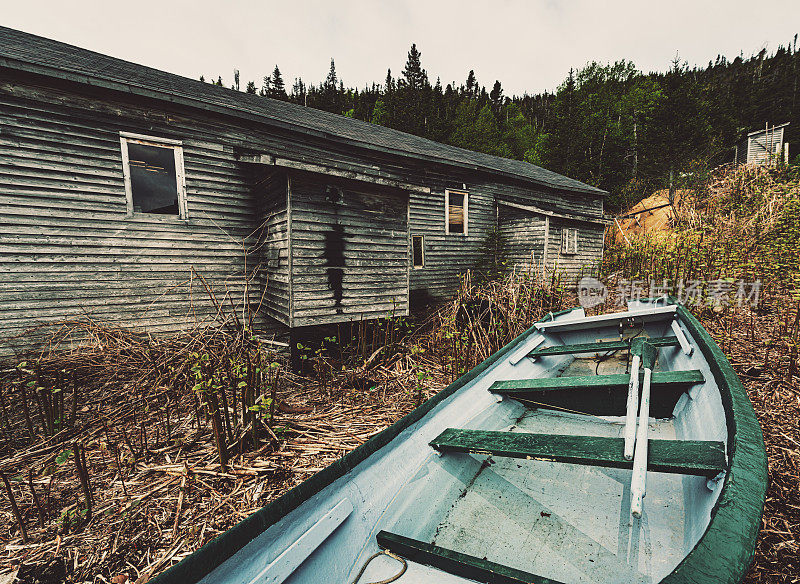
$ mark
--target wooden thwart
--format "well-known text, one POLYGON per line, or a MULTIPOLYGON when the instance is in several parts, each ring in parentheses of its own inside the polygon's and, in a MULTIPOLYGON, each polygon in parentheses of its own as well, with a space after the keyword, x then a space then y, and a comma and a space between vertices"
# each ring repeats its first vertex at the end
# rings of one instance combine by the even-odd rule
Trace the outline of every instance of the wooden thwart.
POLYGON ((385 531, 380 531, 377 535, 377 543, 381 547, 414 562, 430 566, 454 575, 489 584, 561 584, 556 581, 497 563, 438 546, 385 531))
MULTIPOLYGON (((614 351, 629 349, 631 345, 630 339, 620 341, 611 341, 587 343, 546 347, 535 350, 528 355, 532 357, 570 354, 575 354, 614 351)), ((671 346, 679 344, 678 338, 674 336, 645 339, 651 344, 658 347, 671 346)))
MULTIPOLYGON (((622 388, 627 390, 630 378, 628 374, 613 374, 609 375, 579 376, 495 381, 489 391, 511 395, 532 391, 545 391, 584 388, 611 389, 618 389, 622 388)), ((704 376, 700 370, 654 372, 652 378, 653 389, 680 386, 690 386, 704 382, 704 376)))
MULTIPOLYGON (((429 444, 440 451, 479 454, 617 468, 633 469, 633 462, 624 458, 624 438, 543 434, 456 429, 448 428, 429 444)), ((725 447, 723 442, 683 440, 649 440, 647 467, 648 471, 713 477, 726 468, 725 447)))

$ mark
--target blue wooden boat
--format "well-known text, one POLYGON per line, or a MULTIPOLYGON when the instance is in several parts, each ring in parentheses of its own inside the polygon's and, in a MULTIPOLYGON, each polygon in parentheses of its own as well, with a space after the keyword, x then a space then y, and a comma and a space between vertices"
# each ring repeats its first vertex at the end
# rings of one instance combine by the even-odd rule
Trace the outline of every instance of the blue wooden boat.
POLYGON ((468 582, 505 583, 740 583, 752 560, 766 489, 766 458, 762 434, 746 392, 716 343, 684 307, 662 299, 631 303, 626 312, 587 317, 581 309, 552 314, 398 422, 154 579, 164 583, 324 583, 379 582, 456 584, 468 582))

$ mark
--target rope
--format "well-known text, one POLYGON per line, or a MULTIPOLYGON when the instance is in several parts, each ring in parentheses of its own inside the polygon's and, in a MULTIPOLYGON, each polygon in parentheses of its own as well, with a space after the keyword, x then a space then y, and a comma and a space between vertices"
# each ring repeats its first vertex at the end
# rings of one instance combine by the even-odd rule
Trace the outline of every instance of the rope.
POLYGON ((578 410, 574 410, 554 405, 518 397, 511 398, 524 403, 536 405, 548 409, 554 409, 563 411, 568 413, 577 414, 589 417, 595 418, 602 421, 607 423, 608 421, 601 417, 587 412, 583 412, 578 410))
POLYGON ((386 555, 398 561, 403 565, 399 573, 387 579, 369 583, 370 584, 388 584, 397 580, 407 571, 407 562, 402 558, 387 550, 383 550, 374 554, 367 559, 356 577, 351 584, 357 584, 359 580, 372 560, 382 555, 386 555))

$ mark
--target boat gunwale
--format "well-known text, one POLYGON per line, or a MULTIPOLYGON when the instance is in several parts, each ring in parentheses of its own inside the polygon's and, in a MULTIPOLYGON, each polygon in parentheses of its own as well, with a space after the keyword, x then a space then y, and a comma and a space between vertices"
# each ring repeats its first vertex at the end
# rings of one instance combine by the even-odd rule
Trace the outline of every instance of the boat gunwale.
POLYGON ((761 522, 766 495, 768 473, 766 451, 761 428, 746 390, 725 355, 709 333, 686 307, 671 297, 667 301, 677 306, 676 314, 687 328, 709 366, 720 393, 725 413, 728 433, 729 464, 720 493, 711 511, 711 518, 703 534, 693 548, 670 574, 661 580, 661 584, 712 584, 741 582, 752 563, 761 522))
MULTIPOLYGON (((720 392, 726 417, 730 462, 721 491, 712 509, 709 524, 695 546, 661 582, 665 584, 707 584, 723 582, 739 583, 752 562, 766 494, 767 474, 766 455, 762 432, 749 397, 729 362, 711 336, 687 309, 672 297, 666 301, 677 306, 676 315, 686 326, 705 357, 720 392)), ((235 525, 150 581, 155 584, 197 582, 220 566, 282 518, 387 445, 404 430, 420 420, 439 404, 493 366, 533 333, 539 333, 536 325, 573 311, 568 309, 547 315, 484 361, 408 414, 355 449, 235 525)))

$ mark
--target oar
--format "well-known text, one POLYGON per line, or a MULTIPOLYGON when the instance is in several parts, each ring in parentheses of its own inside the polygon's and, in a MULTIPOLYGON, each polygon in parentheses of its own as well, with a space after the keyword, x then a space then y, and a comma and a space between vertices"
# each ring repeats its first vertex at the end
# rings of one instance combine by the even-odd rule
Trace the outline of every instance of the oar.
POLYGON ((628 392, 626 411, 626 419, 624 435, 624 457, 628 460, 632 459, 634 454, 634 447, 636 436, 636 423, 638 407, 639 385, 639 371, 641 359, 641 342, 634 340, 631 346, 632 361, 628 392))
POLYGON ((646 493, 646 478, 647 466, 649 409, 652 369, 656 359, 657 352, 656 347, 644 341, 641 346, 641 363, 644 370, 644 374, 638 424, 633 461, 633 472, 631 486, 631 514, 637 518, 641 517, 643 505, 643 499, 646 493))

